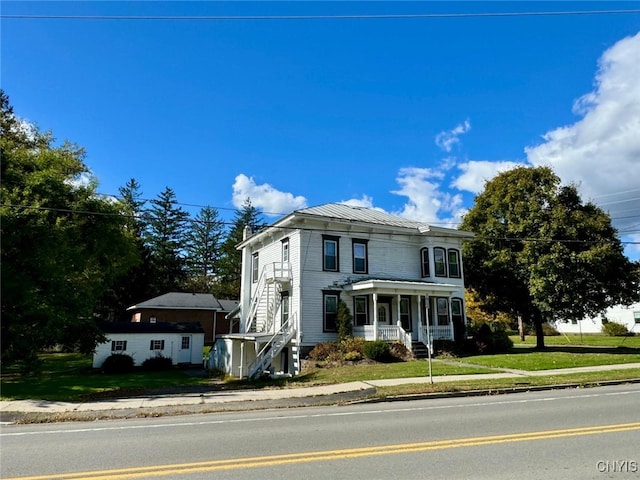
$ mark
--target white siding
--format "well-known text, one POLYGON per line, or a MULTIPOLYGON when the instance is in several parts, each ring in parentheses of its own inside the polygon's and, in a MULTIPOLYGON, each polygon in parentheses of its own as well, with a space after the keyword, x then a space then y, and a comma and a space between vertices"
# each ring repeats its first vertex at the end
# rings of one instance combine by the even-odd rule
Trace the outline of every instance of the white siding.
MULTIPOLYGON (((636 334, 640 334, 640 324, 635 323, 634 313, 637 312, 640 314, 640 302, 629 306, 618 305, 607 309, 604 314, 608 321, 622 324, 626 326, 629 331, 636 334)), ((555 327, 562 333, 601 333, 602 329, 602 314, 595 317, 589 317, 581 320, 574 323, 570 321, 559 321, 555 322, 555 327)))
POLYGON ((104 362, 105 359, 113 353, 122 353, 127 354, 133 357, 135 366, 140 366, 146 359, 154 357, 159 354, 167 358, 171 358, 174 365, 180 364, 180 354, 182 337, 187 336, 191 337, 191 351, 190 364, 201 364, 204 344, 204 333, 187 333, 183 334, 175 333, 115 333, 107 335, 108 341, 97 346, 93 358, 93 368, 100 368, 104 362), (127 347, 125 351, 111 352, 112 341, 119 341, 117 340, 127 341, 127 347), (164 340, 164 350, 150 350, 150 344, 151 340, 164 340))

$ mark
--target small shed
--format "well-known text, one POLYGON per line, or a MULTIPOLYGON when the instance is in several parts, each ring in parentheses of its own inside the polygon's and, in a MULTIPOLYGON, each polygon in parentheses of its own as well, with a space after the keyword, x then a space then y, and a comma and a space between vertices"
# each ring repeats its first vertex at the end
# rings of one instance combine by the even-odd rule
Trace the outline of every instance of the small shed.
POLYGON ((116 322, 105 322, 100 324, 100 327, 107 337, 107 342, 98 345, 93 356, 93 368, 101 368, 106 358, 115 353, 127 354, 133 357, 135 366, 140 366, 146 359, 160 356, 171 358, 173 365, 203 365, 204 331, 199 323, 188 322, 184 323, 163 322, 151 323, 116 322))

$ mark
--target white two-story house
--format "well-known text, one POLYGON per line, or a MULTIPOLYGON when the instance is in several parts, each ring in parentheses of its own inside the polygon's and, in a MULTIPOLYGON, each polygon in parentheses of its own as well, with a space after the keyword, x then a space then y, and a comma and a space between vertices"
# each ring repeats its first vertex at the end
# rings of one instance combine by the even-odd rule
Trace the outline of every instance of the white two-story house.
POLYGON ((238 247, 242 252, 241 298, 237 309, 229 314, 239 325, 239 332, 218 337, 211 364, 234 376, 252 377, 267 371, 298 374, 302 356, 318 343, 336 340, 336 319, 339 299, 345 301, 353 318, 353 335, 370 340, 401 341, 410 349, 419 343, 428 344, 428 332, 432 339, 453 339, 464 334, 465 318, 463 265, 461 255, 462 242, 473 237, 472 233, 412 221, 377 210, 340 204, 328 204, 295 211, 258 233, 245 232, 245 238, 238 247))

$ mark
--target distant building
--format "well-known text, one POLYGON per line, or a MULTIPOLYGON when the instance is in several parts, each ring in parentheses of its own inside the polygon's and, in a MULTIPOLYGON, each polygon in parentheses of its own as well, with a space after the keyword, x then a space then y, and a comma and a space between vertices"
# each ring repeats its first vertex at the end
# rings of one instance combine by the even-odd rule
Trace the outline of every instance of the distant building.
POLYGON ((636 303, 628 306, 618 305, 608 308, 601 314, 594 317, 588 317, 581 320, 561 321, 557 321, 553 324, 557 330, 562 333, 602 333, 603 317, 609 322, 615 322, 625 325, 629 331, 636 334, 640 334, 640 303, 636 303))

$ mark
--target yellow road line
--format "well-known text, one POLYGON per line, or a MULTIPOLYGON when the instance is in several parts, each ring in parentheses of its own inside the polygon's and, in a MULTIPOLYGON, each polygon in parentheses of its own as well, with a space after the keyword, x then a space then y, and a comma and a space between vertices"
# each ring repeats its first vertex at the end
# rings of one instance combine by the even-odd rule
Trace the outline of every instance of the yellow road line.
POLYGON ((640 430, 640 422, 566 429, 465 438, 369 447, 262 456, 177 464, 104 470, 96 471, 20 477, 4 480, 54 480, 58 479, 73 480, 113 480, 196 473, 247 468, 274 466, 279 465, 383 455, 421 452, 425 451, 527 441, 640 430))

